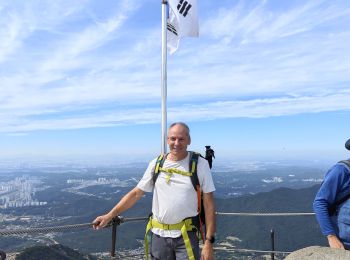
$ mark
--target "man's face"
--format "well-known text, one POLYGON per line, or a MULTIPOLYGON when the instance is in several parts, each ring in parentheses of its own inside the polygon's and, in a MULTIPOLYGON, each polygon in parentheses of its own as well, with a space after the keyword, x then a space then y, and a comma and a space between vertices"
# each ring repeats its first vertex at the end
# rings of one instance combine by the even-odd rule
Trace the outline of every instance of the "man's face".
POLYGON ((169 147, 170 152, 173 157, 179 160, 180 160, 184 159, 187 155, 187 147, 190 143, 190 139, 189 134, 184 126, 180 125, 176 125, 171 128, 170 128, 168 132, 167 143, 169 147))

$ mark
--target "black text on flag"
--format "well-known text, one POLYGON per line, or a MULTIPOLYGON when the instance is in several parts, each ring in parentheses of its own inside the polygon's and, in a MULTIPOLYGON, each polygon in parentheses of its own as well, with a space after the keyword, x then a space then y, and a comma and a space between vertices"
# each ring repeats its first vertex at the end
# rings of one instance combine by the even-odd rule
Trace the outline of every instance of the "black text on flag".
POLYGON ((182 14, 185 18, 187 15, 189 10, 191 9, 192 5, 187 2, 188 1, 180 0, 177 6, 177 10, 178 9, 180 14, 182 14))

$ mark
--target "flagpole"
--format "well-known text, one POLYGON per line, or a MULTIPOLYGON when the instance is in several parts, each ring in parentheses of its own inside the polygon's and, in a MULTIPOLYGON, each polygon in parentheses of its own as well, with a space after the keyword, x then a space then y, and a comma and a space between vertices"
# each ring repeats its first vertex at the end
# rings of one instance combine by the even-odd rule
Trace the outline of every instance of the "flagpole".
POLYGON ((167 126, 167 11, 167 0, 162 0, 162 57, 161 80, 161 90, 162 102, 161 106, 162 110, 161 135, 161 153, 164 154, 167 152, 167 144, 166 140, 167 138, 166 134, 167 126))

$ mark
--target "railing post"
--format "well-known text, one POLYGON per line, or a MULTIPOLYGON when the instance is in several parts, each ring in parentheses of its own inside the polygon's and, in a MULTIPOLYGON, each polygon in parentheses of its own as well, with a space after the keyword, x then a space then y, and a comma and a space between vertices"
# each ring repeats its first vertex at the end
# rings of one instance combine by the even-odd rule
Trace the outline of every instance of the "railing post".
MULTIPOLYGON (((112 227, 112 239, 111 254, 110 252, 111 257, 113 257, 117 254, 115 254, 116 248, 116 236, 117 226, 124 222, 124 218, 120 216, 118 216, 114 218, 111 223, 112 227)), ((2 260, 1 258, 0 260, 2 260)))
POLYGON ((0 260, 5 260, 6 258, 6 253, 4 251, 0 250, 0 260))
POLYGON ((115 256, 116 237, 117 224, 116 223, 113 219, 112 224, 112 240, 111 253, 110 252, 112 258, 113 257, 115 256))
POLYGON ((271 241, 271 252, 272 250, 271 255, 271 259, 273 260, 275 259, 275 255, 274 250, 275 252, 274 236, 274 229, 271 229, 270 233, 271 241))

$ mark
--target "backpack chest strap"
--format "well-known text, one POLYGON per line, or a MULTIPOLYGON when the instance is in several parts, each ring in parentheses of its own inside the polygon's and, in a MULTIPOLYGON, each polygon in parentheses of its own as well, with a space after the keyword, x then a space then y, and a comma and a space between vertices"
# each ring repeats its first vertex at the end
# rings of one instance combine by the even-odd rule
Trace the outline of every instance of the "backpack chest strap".
POLYGON ((167 184, 169 182, 171 177, 174 173, 179 174, 185 176, 191 177, 192 175, 192 173, 184 171, 174 168, 165 168, 159 167, 159 171, 163 172, 167 175, 166 180, 167 184))

